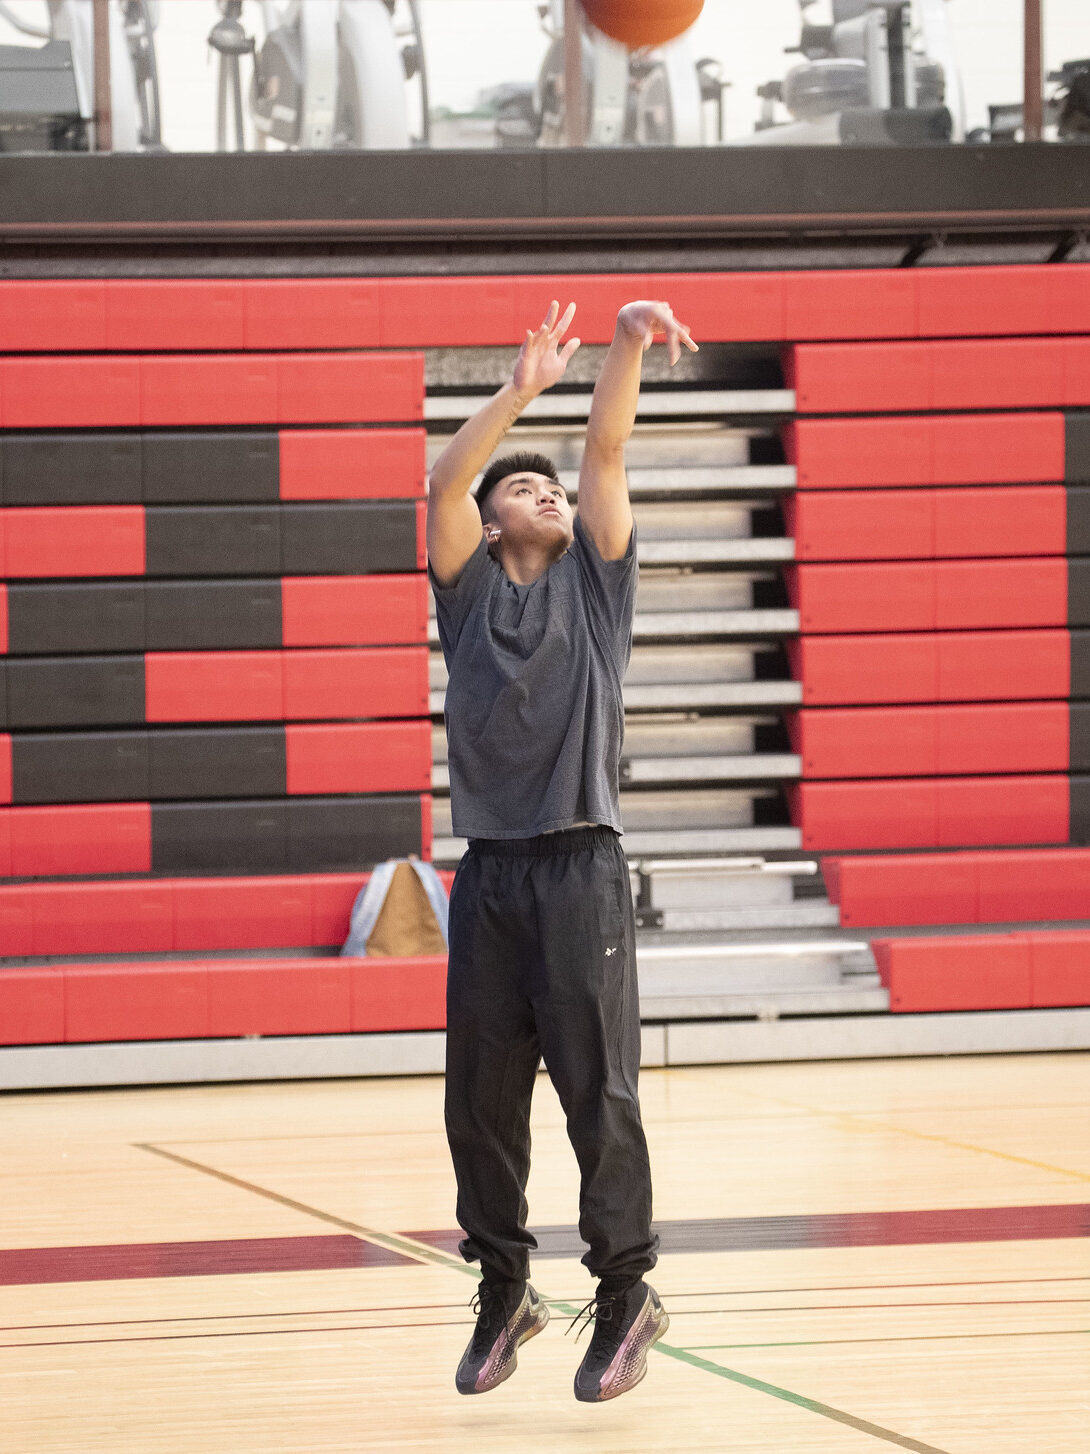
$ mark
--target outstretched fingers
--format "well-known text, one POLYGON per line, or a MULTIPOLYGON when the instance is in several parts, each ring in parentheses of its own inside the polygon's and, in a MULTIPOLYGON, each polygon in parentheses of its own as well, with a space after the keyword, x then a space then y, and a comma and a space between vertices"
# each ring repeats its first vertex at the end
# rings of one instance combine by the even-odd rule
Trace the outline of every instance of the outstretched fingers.
POLYGON ((559 359, 562 366, 566 367, 571 358, 580 346, 581 341, 578 337, 574 337, 565 344, 559 355, 559 359))
POLYGON ((576 312, 576 305, 573 301, 568 306, 559 322, 554 327, 552 331, 554 337, 558 340, 563 337, 573 320, 576 312))

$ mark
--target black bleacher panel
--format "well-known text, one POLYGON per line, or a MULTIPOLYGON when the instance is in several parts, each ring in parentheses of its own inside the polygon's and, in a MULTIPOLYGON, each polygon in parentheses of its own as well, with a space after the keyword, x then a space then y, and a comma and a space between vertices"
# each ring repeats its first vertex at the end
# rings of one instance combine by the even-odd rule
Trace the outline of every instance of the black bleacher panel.
POLYGON ((280 507, 235 505, 219 506, 171 506, 148 508, 146 515, 146 572, 148 576, 239 575, 280 575, 280 507))
POLYGON ((362 501, 269 505, 154 506, 146 509, 146 572, 147 576, 359 574, 414 571, 418 569, 417 510, 414 499, 386 502, 362 501))
POLYGON ((73 734, 42 733, 13 739, 13 802, 17 804, 81 802, 141 801, 148 797, 149 779, 148 743, 145 732, 107 733, 96 732, 73 734))
POLYGON ((352 870, 388 857, 422 853, 421 798, 415 795, 376 795, 367 797, 320 798, 297 798, 289 802, 288 871, 352 870))
POLYGON ((63 657, 25 660, 13 659, 6 662, 7 690, 6 719, 0 725, 13 729, 139 724, 145 722, 145 673, 143 657, 104 656, 100 657, 63 657))
POLYGON ((45 585, 15 582, 8 586, 9 654, 15 656, 54 653, 278 648, 282 643, 282 594, 279 579, 239 579, 136 582, 83 582, 45 585))
POLYGON ((1090 410, 1065 413, 1065 480, 1069 483, 1090 483, 1090 410))
POLYGON ((140 503, 142 496, 142 441, 139 432, 103 431, 91 433, 65 432, 8 434, 0 443, 3 464, 0 502, 7 505, 72 505, 140 503))
POLYGON ((148 650, 276 648, 282 644, 282 592, 279 580, 242 580, 150 582, 143 587, 145 594, 146 645, 148 650))
POLYGON ((1090 487, 1071 487, 1066 490, 1066 516, 1067 554, 1072 555, 1090 555, 1090 487))
POLYGON ((1070 635, 1070 679, 1069 694, 1070 698, 1090 698, 1090 630, 1071 630, 1070 635))
POLYGON ((1069 771, 1074 772, 1090 773, 1090 702, 1071 702, 1069 709, 1069 771))
POLYGON ((386 502, 342 502, 288 505, 283 507, 282 528, 283 570, 285 574, 362 574, 418 570, 416 501, 386 502))
POLYGON ((1068 583, 1068 624, 1074 626, 1090 626, 1090 557, 1072 557, 1067 561, 1068 583))
POLYGON ((150 503, 213 501, 276 501, 279 496, 279 437, 276 431, 223 431, 157 431, 144 434, 143 501, 150 503))
POLYGON ((8 650, 11 655, 63 652, 143 651, 145 647, 145 602, 143 585, 106 582, 66 584, 11 583, 8 588, 9 635, 8 650))
POLYGON ((152 805, 152 868, 154 873, 193 872, 214 870, 280 872, 287 870, 287 803, 265 800, 258 802, 235 802, 156 804, 152 805))
POLYGON ((283 796, 286 791, 286 745, 283 725, 265 727, 159 730, 148 733, 150 797, 154 799, 185 799, 283 796))
POLYGON ((1090 776, 1082 775, 1072 775, 1070 779, 1069 798, 1069 841, 1073 844, 1085 844, 1090 842, 1090 776))
POLYGON ((152 866, 155 873, 203 872, 227 869, 233 872, 333 871, 354 870, 389 857, 421 852, 421 798, 417 795, 378 795, 371 797, 301 798, 284 801, 152 804, 152 866))

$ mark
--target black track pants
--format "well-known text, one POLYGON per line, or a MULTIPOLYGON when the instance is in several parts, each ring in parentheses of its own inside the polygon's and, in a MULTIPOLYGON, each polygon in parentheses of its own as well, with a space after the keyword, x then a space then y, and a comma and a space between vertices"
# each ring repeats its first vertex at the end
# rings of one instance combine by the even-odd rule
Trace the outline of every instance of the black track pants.
POLYGON ((640 1039, 632 906, 626 861, 617 835, 609 828, 583 828, 518 841, 473 840, 458 869, 451 894, 447 1007, 446 1127, 458 1185, 457 1219, 466 1233, 460 1249, 467 1261, 480 1260, 486 1276, 503 1282, 524 1280, 535 1241, 526 1229, 525 1189, 530 1163, 529 1111, 538 1061, 542 1056, 561 1101, 581 1174, 579 1228, 589 1250, 583 1260, 595 1277, 637 1279, 655 1264, 658 1239, 651 1233, 651 1179, 637 1093, 640 1039))

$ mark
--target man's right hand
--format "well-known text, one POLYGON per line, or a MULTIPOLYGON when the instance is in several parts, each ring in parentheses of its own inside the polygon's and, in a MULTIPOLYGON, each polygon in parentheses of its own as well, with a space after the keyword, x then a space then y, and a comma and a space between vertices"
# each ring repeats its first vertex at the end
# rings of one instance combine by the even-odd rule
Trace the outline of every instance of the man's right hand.
POLYGON ((528 329, 514 368, 513 385, 520 396, 531 398, 551 387, 562 378, 570 360, 581 344, 578 338, 572 338, 561 346, 561 342, 575 315, 576 305, 571 302, 561 317, 558 302, 554 299, 543 322, 535 332, 528 329))

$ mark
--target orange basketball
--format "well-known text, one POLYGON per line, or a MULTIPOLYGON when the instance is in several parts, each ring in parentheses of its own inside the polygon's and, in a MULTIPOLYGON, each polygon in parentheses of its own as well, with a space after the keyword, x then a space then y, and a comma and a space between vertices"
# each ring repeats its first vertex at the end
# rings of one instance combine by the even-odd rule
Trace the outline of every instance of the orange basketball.
POLYGON ((703 8, 703 0, 580 0, 588 19, 599 31, 633 49, 662 45, 678 37, 694 23, 703 8))

